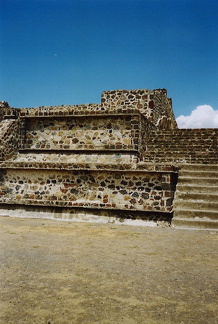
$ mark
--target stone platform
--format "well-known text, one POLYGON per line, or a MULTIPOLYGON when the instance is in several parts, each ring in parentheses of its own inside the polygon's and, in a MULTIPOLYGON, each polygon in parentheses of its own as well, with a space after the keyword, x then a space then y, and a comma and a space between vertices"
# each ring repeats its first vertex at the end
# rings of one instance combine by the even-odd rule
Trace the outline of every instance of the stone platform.
MULTIPOLYGON (((157 225, 159 221, 167 221, 170 226, 173 216, 177 225, 181 223, 174 217, 180 217, 178 211, 181 201, 175 200, 176 184, 180 185, 185 164, 194 165, 198 164, 217 165, 218 147, 218 130, 214 129, 198 130, 178 130, 174 116, 171 99, 167 97, 167 91, 163 89, 145 90, 119 90, 102 92, 101 104, 95 104, 25 108, 11 108, 5 101, 0 104, 0 214, 12 215, 16 208, 28 212, 29 208, 39 215, 45 214, 45 209, 50 214, 59 215, 63 218, 72 218, 76 215, 86 215, 85 219, 91 218, 114 217, 152 221, 157 225)), ((212 212, 213 223, 209 216, 208 223, 213 229, 218 220, 218 214, 212 212)), ((217 194, 210 204, 213 211, 217 204, 217 194)), ((178 199, 190 205, 187 199, 189 192, 178 199)), ((208 195, 204 196, 205 204, 197 204, 205 209, 208 195)), ((217 173, 212 173, 216 176, 211 181, 216 182, 217 173)), ((209 169, 207 179, 211 174, 209 169)))

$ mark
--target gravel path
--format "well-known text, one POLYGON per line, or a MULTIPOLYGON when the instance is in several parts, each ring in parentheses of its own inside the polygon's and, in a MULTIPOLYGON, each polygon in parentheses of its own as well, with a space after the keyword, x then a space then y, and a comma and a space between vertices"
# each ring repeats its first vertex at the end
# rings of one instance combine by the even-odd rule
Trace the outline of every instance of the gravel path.
POLYGON ((194 323, 211 324, 218 323, 217 290, 217 254, 218 232, 185 230, 178 230, 171 228, 155 228, 120 225, 82 223, 45 220, 41 219, 28 219, 0 217, 0 241, 1 245, 0 260, 0 323, 5 324, 35 324, 67 324, 100 323, 105 324, 168 323, 194 323))

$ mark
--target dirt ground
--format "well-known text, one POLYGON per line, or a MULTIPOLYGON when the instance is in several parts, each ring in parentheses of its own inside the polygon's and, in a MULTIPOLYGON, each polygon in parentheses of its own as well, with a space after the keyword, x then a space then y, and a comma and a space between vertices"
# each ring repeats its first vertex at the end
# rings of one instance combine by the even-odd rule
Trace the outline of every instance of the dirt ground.
POLYGON ((218 232, 206 231, 180 230, 172 228, 157 228, 120 225, 69 222, 38 219, 28 219, 0 217, 0 241, 1 245, 0 256, 0 323, 5 324, 14 323, 27 324, 98 323, 106 324, 167 323, 194 323, 211 324, 218 323, 217 288, 217 254, 218 232))

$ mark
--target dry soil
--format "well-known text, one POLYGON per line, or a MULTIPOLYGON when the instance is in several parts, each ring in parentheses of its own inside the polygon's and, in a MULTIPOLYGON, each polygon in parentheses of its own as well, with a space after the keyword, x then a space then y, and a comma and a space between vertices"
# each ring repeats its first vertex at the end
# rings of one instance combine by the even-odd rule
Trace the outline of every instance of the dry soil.
POLYGON ((105 324, 168 323, 211 323, 218 323, 217 308, 217 249, 218 237, 217 232, 207 231, 180 230, 172 228, 155 228, 120 225, 82 223, 45 220, 41 219, 28 219, 0 217, 0 241, 1 245, 0 256, 0 324, 18 323, 25 324, 100 323, 105 324))

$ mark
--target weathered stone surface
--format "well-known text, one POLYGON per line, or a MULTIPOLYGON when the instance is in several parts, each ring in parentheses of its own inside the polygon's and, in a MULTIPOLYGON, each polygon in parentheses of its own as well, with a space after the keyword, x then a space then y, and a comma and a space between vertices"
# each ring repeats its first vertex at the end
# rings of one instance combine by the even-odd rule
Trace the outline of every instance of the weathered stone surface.
MULTIPOLYGON (((37 170, 29 170, 25 169, 19 170, 7 169, 2 178, 0 187, 1 195, 1 203, 10 204, 17 204, 59 206, 73 206, 114 208, 119 209, 150 210, 168 212, 172 212, 172 206, 169 202, 169 197, 173 198, 174 191, 168 188, 166 194, 164 188, 166 184, 163 180, 164 178, 161 172, 128 172, 119 173, 119 179, 116 172, 94 171, 81 170, 72 172, 63 170, 59 171, 49 170, 44 170, 40 172, 37 170), (145 190, 149 187, 150 191, 145 194, 145 190)), ((168 181, 171 182, 171 174, 168 174, 168 181)))
POLYGON ((102 92, 101 104, 96 104, 27 108, 18 109, 10 108, 8 104, 2 102, 0 109, 0 205, 14 206, 18 205, 59 207, 73 209, 80 208, 102 210, 124 211, 165 214, 172 215, 175 189, 177 180, 178 166, 179 162, 200 163, 206 163, 207 159, 217 161, 217 130, 178 130, 172 108, 172 101, 167 96, 166 89, 146 90, 137 90, 118 90, 102 92))

